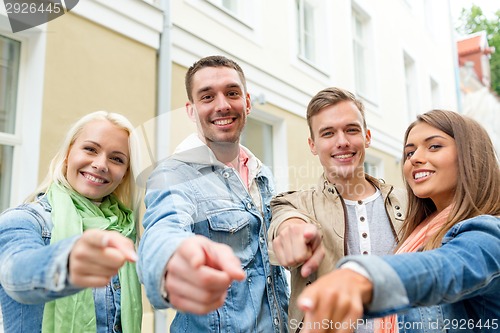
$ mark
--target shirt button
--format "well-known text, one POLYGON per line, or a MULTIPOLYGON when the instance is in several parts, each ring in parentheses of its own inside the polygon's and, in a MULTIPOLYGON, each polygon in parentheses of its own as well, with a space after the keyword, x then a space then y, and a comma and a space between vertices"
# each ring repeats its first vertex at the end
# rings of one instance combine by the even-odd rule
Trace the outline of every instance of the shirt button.
POLYGON ((267 279, 267 283, 270 284, 271 284, 272 281, 270 276, 268 276, 267 279))
POLYGON ((362 200, 358 200, 357 204, 358 203, 360 205, 364 204, 363 203, 363 201, 362 200))
POLYGON ((277 326, 279 324, 279 320, 276 318, 274 318, 274 324, 277 326))
POLYGON ((402 214, 398 212, 396 215, 398 216, 396 217, 401 217, 402 215, 402 214))
POLYGON ((397 210, 401 209, 399 208, 401 207, 396 205, 395 208, 397 210))
POLYGON ((223 175, 223 177, 227 179, 228 177, 229 179, 229 175, 230 176, 228 172, 224 172, 223 175))
POLYGON ((361 216, 360 219, 361 222, 364 222, 365 221, 365 217, 361 216))
POLYGON ((265 242, 264 237, 259 237, 259 239, 260 243, 264 243, 265 242))
POLYGON ((252 204, 251 203, 247 203, 246 207, 248 207, 246 208, 250 210, 252 208, 252 204))
POLYGON ((368 234, 366 232, 362 234, 363 239, 364 238, 367 238, 368 234))

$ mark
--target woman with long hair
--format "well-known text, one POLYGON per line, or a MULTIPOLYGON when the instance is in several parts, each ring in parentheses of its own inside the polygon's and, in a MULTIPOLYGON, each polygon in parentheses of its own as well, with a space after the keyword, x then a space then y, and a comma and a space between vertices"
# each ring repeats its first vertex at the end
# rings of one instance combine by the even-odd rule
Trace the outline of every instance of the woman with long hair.
POLYGON ((135 269, 136 255, 134 245, 136 238, 136 225, 132 209, 135 199, 135 187, 131 174, 131 168, 136 161, 131 123, 121 114, 98 111, 85 116, 72 126, 59 150, 51 162, 48 174, 42 183, 22 205, 6 210, 0 218, 0 298, 4 319, 5 333, 33 332, 54 333, 121 332, 140 333, 142 312, 140 286, 135 269))

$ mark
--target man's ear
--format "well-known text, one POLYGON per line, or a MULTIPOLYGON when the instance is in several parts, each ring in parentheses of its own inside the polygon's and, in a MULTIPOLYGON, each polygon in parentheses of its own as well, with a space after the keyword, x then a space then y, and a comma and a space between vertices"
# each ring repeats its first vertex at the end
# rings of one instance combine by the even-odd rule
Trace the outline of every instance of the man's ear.
POLYGON ((185 106, 188 117, 192 120, 190 121, 196 122, 196 117, 197 119, 195 107, 190 101, 186 102, 185 106))
POLYGON ((250 114, 252 105, 251 102, 251 98, 249 93, 247 93, 246 96, 245 100, 246 106, 246 115, 248 116, 250 114))
POLYGON ((365 140, 365 148, 368 148, 370 146, 371 142, 371 132, 368 128, 366 131, 365 140))
POLYGON ((311 152, 314 154, 312 155, 317 155, 317 152, 315 146, 314 140, 310 137, 308 138, 308 142, 311 152))

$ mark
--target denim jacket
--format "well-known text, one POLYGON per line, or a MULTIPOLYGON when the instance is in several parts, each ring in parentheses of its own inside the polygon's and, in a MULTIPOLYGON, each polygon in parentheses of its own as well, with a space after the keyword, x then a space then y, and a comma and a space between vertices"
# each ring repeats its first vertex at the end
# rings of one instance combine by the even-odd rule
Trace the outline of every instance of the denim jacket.
POLYGON ((399 329, 400 333, 441 332, 500 332, 500 218, 488 215, 482 215, 458 223, 449 230, 443 239, 441 247, 430 251, 381 257, 367 256, 353 256, 344 258, 338 265, 341 265, 347 261, 353 261, 365 268, 372 280, 374 288, 372 302, 366 312, 367 316, 384 316, 391 313, 398 312, 399 329))
MULTIPOLYGON (((45 302, 77 293, 83 289, 70 284, 68 278, 68 259, 71 248, 79 237, 71 237, 50 245, 50 241, 52 228, 51 209, 50 205, 45 197, 41 197, 37 203, 24 204, 14 208, 6 210, 0 217, 0 300, 3 314, 4 328, 5 333, 32 333, 41 332, 44 307, 45 302)), ((118 276, 114 276, 113 281, 105 288, 93 289, 96 312, 97 333, 114 333, 121 332, 120 315, 120 290, 118 276)))
POLYGON ((249 157, 249 179, 254 183, 249 192, 236 171, 216 160, 214 153, 196 137, 191 136, 182 143, 176 154, 161 163, 154 171, 148 181, 145 201, 147 209, 143 221, 145 230, 140 243, 138 268, 139 278, 144 285, 148 298, 155 308, 166 308, 171 306, 163 296, 162 288, 167 262, 183 240, 196 234, 205 236, 214 241, 229 245, 240 260, 247 277, 244 281, 232 283, 229 287, 226 300, 222 307, 205 315, 195 315, 178 311, 170 328, 171 332, 287 332, 288 289, 284 270, 280 267, 270 265, 267 248, 267 231, 270 221, 270 201, 274 191, 271 172, 265 167, 247 150, 249 157))

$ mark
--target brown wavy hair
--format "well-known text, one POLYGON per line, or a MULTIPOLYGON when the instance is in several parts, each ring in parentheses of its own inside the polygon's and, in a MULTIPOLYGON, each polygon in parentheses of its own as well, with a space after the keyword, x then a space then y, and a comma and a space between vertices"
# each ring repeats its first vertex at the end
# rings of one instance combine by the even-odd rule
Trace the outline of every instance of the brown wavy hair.
MULTIPOLYGON (((475 120, 451 111, 441 110, 433 110, 418 116, 417 120, 408 126, 404 139, 405 145, 410 132, 416 124, 425 123, 451 136, 455 141, 458 157, 458 178, 453 202, 455 203, 450 212, 448 219, 443 228, 424 245, 424 251, 440 247, 443 237, 450 228, 459 222, 476 216, 486 214, 496 216, 500 215, 500 174, 499 165, 491 139, 485 129, 475 120)), ((405 184, 408 195, 408 212, 402 231, 401 244, 409 237, 412 232, 423 220, 437 210, 434 204, 430 198, 419 198, 414 195, 412 190, 405 179, 405 184)), ((403 152, 402 166, 406 158, 403 152)))

